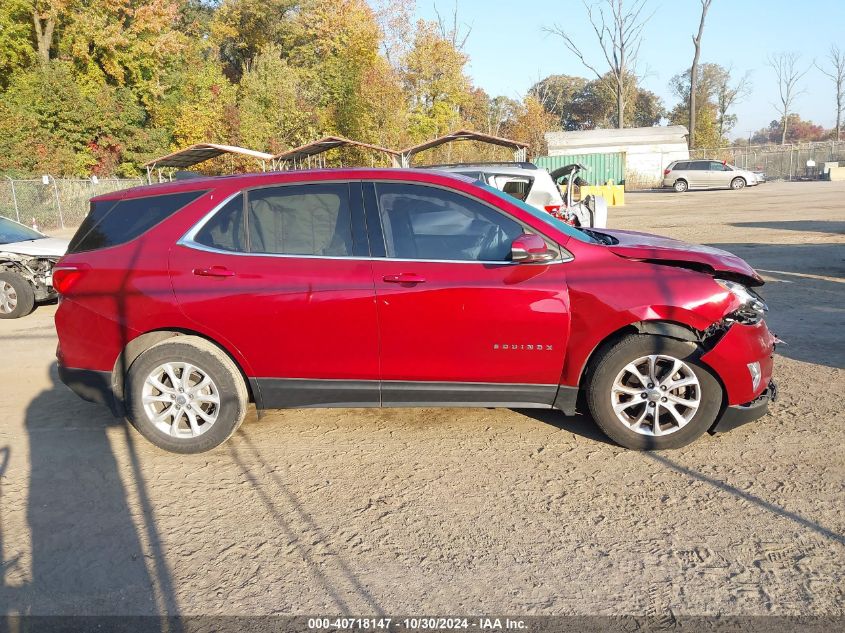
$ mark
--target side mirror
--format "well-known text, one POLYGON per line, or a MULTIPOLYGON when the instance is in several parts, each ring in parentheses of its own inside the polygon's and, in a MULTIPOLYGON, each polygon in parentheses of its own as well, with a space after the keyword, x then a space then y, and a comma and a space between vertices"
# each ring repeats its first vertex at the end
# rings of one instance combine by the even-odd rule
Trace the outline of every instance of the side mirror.
POLYGON ((547 246, 543 238, 538 235, 532 234, 522 234, 513 241, 511 247, 512 261, 520 263, 530 263, 551 261, 554 257, 554 253, 548 250, 547 246))

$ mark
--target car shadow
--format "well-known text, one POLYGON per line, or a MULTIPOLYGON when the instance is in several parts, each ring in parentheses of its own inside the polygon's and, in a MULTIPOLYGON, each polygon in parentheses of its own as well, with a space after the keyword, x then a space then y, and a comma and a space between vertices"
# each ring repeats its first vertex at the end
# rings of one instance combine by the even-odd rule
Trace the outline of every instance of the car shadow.
POLYGON ((770 221, 740 222, 730 223, 730 226, 741 228, 755 228, 798 231, 803 233, 812 232, 828 233, 836 235, 840 235, 845 234, 845 221, 809 220, 791 220, 787 221, 770 221))
POLYGON ((617 446, 603 434, 589 415, 577 414, 573 416, 569 416, 558 410, 554 409, 524 408, 512 408, 511 411, 533 419, 561 430, 566 431, 590 440, 610 445, 617 446))

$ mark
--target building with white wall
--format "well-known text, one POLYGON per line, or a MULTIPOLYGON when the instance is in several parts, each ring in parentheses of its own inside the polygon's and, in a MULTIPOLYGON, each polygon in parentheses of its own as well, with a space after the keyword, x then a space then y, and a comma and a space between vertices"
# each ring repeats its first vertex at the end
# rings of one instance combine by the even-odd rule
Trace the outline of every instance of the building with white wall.
POLYGON ((545 134, 549 155, 554 163, 561 162, 560 157, 565 157, 572 162, 584 162, 589 165, 596 165, 603 173, 594 175, 595 184, 602 184, 608 179, 623 183, 629 189, 660 187, 665 167, 674 160, 689 159, 687 140, 688 129, 683 126, 656 126, 639 128, 589 130, 568 132, 549 132, 545 134), (597 155, 603 155, 600 161, 597 155))

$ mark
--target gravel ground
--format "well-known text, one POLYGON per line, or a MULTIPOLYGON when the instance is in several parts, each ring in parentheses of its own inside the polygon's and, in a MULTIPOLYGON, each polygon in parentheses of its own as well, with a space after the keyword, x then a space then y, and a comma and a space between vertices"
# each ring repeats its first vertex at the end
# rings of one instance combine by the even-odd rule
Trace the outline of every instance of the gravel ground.
POLYGON ((689 614, 842 614, 845 609, 845 428, 841 406, 845 385, 845 197, 845 183, 772 183, 741 191, 628 194, 626 207, 611 210, 612 226, 645 230, 726 248, 746 258, 766 276, 771 328, 788 342, 775 363, 782 396, 766 419, 677 451, 645 454, 626 451, 604 441, 587 417, 568 418, 556 412, 499 410, 316 410, 250 414, 239 434, 208 455, 186 456, 161 453, 99 407, 81 401, 56 381, 54 306, 40 307, 28 318, 0 324, 0 613, 63 614, 639 614, 666 620, 689 614))

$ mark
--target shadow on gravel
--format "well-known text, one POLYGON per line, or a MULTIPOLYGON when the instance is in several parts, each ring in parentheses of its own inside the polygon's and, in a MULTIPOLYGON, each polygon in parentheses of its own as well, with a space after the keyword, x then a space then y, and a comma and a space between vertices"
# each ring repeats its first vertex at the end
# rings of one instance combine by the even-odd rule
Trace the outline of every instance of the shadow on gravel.
POLYGON ((561 411, 554 409, 517 408, 511 410, 517 413, 557 428, 562 431, 566 431, 590 440, 610 445, 617 446, 604 435, 589 416, 585 415, 568 416, 561 411))
POLYGON ((788 221, 771 221, 741 222, 731 223, 730 226, 741 228, 755 228, 798 231, 803 233, 810 232, 817 232, 835 234, 841 235, 845 233, 845 221, 839 221, 792 220, 788 221))
MULTIPOLYGON (((83 404, 59 381, 55 362, 48 371, 53 386, 34 397, 27 410, 25 424, 29 442, 30 471, 27 516, 31 540, 31 580, 20 587, 7 587, 5 575, 1 573, 0 614, 41 615, 108 615, 115 614, 176 615, 177 609, 171 579, 166 565, 139 461, 129 428, 125 434, 131 468, 127 485, 132 487, 140 507, 133 512, 107 432, 111 426, 125 426, 125 422, 112 417, 102 408, 83 404), (148 547, 145 553, 138 530, 143 530, 148 547)), ((179 623, 154 617, 144 622, 146 630, 179 631, 179 623)), ((10 456, 0 450, 0 466, 6 468, 10 456)), ((0 562, 2 571, 14 564, 13 560, 0 562)), ((14 467, 26 468, 20 460, 14 467)))
POLYGON ((687 477, 709 484, 720 490, 753 504, 759 508, 790 520, 801 526, 841 545, 845 545, 845 536, 836 532, 798 514, 724 482, 676 463, 662 454, 654 452, 644 452, 646 457, 687 477))
POLYGON ((777 354, 801 361, 837 368, 845 368, 845 330, 841 327, 845 314, 845 249, 842 244, 826 243, 792 244, 744 243, 717 243, 708 245, 729 251, 743 258, 768 280, 760 290, 770 309, 766 319, 771 330, 788 343, 777 347, 777 354))
POLYGON ((258 468, 250 467, 233 442, 227 444, 231 456, 289 541, 294 545, 314 578, 318 580, 340 613, 350 615, 365 613, 383 616, 384 610, 342 557, 328 545, 326 534, 308 513, 296 495, 287 487, 282 479, 267 463, 242 427, 236 435, 251 454, 250 459, 256 461, 258 468), (319 562, 315 561, 307 546, 320 542, 326 550, 319 562), (271 480, 272 485, 267 485, 256 478, 256 470, 271 480), (350 604, 348 598, 351 594, 361 600, 356 604, 350 604))

